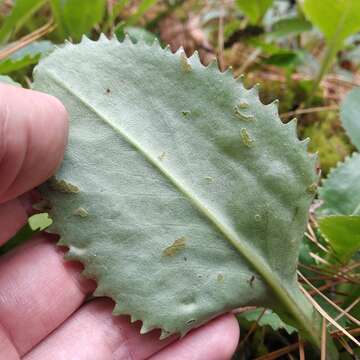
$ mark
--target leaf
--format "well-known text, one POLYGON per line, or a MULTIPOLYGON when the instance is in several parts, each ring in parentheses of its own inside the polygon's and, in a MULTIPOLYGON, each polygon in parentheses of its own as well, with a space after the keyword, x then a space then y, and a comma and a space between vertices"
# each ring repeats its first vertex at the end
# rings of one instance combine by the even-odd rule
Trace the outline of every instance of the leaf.
POLYGON ((271 6, 273 2, 273 0, 251 0, 253 1, 245 0, 236 0, 236 4, 239 9, 249 18, 250 22, 254 24, 258 24, 261 20, 267 11, 271 6))
MULTIPOLYGON (((275 313, 270 310, 266 310, 264 314, 263 314, 257 324, 263 327, 264 326, 270 326, 273 330, 277 331, 278 330, 283 329, 290 335, 296 331, 293 327, 288 325, 281 320, 275 313)), ((250 322, 256 322, 259 318, 263 310, 260 308, 242 313, 238 315, 250 322)))
POLYGON ((293 67, 301 63, 301 54, 300 52, 288 51, 284 52, 282 51, 272 55, 263 61, 267 64, 282 67, 293 67))
POLYGON ((346 96, 341 105, 341 119, 342 125, 346 131, 353 144, 360 150, 360 117, 359 119, 360 111, 360 88, 356 88, 349 92, 346 96))
POLYGON ((315 160, 308 157, 305 144, 298 141, 294 122, 284 126, 278 117, 277 102, 266 106, 259 101, 257 87, 247 91, 241 82, 234 80, 230 72, 220 73, 216 63, 205 68, 196 54, 187 60, 182 49, 175 54, 155 43, 151 46, 126 40, 122 43, 102 37, 98 43, 84 38, 80 45, 69 44, 55 51, 42 61, 35 71, 35 88, 55 95, 63 101, 70 114, 71 129, 68 147, 63 164, 55 179, 41 187, 43 194, 53 205, 51 216, 55 222, 50 231, 61 234, 59 244, 68 247, 67 259, 80 261, 85 265, 84 275, 97 280, 98 286, 94 296, 110 296, 115 302, 114 315, 130 314, 133 320, 143 320, 142 334, 160 326, 163 338, 173 333, 183 334, 220 314, 245 305, 256 305, 274 309, 283 319, 294 324, 315 344, 320 344, 320 323, 316 312, 299 289, 296 278, 296 269, 300 242, 302 238, 313 193, 309 190, 316 181, 315 160), (178 245, 169 257, 166 250, 172 245, 178 245))
POLYGON ((334 44, 333 49, 340 50, 344 44, 344 41, 351 35, 357 33, 360 29, 360 2, 357 0, 323 0, 319 1, 309 0, 303 0, 303 10, 307 18, 316 26, 321 30, 328 42, 334 44))
POLYGON ((45 0, 15 0, 11 13, 6 17, 0 29, 0 43, 5 43, 10 36, 11 33, 19 30, 24 24, 33 14, 35 12, 45 3, 45 0))
POLYGON ((78 41, 83 34, 87 34, 93 27, 102 20, 105 12, 106 4, 106 0, 79 0, 75 1, 71 0, 51 0, 52 9, 57 23, 60 29, 60 33, 64 38, 70 36, 73 40, 78 41))
POLYGON ((31 44, 19 50, 13 54, 7 59, 0 62, 0 74, 8 74, 22 69, 27 67, 31 65, 37 64, 41 57, 46 55, 53 49, 54 45, 49 41, 39 41, 31 44))
POLYGON ((343 263, 347 263, 360 248, 360 216, 327 216, 319 219, 319 226, 322 233, 331 246, 337 258, 343 263))
POLYGON ((37 64, 40 59, 40 54, 34 56, 28 55, 18 60, 8 59, 0 62, 0 74, 8 74, 19 70, 31 65, 37 64))
POLYGON ((269 37, 273 39, 277 39, 290 36, 295 36, 303 33, 312 29, 312 24, 305 19, 297 17, 293 17, 291 18, 285 18, 280 20, 273 24, 271 32, 267 33, 267 37, 269 37))
POLYGON ((326 180, 324 180, 322 185, 319 190, 319 197, 324 203, 317 211, 317 216, 342 215, 360 215, 360 153, 355 153, 350 157, 349 157, 335 168, 331 170, 326 180))
POLYGON ((135 43, 139 41, 142 41, 150 45, 154 42, 157 37, 156 36, 156 35, 149 31, 143 28, 139 27, 131 27, 133 26, 125 27, 121 26, 117 29, 115 29, 115 34, 120 41, 124 40, 126 34, 128 35, 133 43, 135 43))
POLYGON ((3 83, 16 86, 21 87, 21 85, 13 80, 12 78, 8 76, 4 76, 0 75, 0 82, 3 83))
POLYGON ((55 45, 50 41, 46 40, 41 40, 39 41, 35 41, 13 53, 10 57, 10 59, 15 60, 21 59, 26 56, 29 55, 34 57, 35 56, 40 54, 41 56, 45 56, 49 54, 54 48, 55 45))

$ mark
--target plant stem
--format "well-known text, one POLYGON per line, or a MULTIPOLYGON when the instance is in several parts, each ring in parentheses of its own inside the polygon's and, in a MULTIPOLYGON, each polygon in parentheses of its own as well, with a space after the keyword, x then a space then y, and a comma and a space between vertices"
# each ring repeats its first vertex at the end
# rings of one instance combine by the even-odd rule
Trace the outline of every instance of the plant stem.
POLYGON ((320 69, 315 80, 313 84, 308 102, 308 105, 310 105, 321 82, 325 74, 333 62, 334 59, 338 50, 338 45, 336 39, 335 39, 328 46, 323 58, 320 69))

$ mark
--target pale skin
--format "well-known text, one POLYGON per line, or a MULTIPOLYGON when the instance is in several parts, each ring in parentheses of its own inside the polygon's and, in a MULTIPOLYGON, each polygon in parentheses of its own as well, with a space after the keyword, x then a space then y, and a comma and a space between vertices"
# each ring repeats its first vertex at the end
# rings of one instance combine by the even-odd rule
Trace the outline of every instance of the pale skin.
MULTIPOLYGON (((239 335, 238 323, 232 314, 224 315, 193 331, 180 340, 174 337, 162 341, 158 340, 159 331, 155 330, 145 335, 139 335, 140 323, 130 324, 128 316, 111 316, 113 304, 109 299, 97 299, 84 303, 87 297, 95 287, 95 283, 80 276, 81 264, 63 261, 63 250, 55 246, 55 239, 45 234, 41 234, 0 258, 0 359, 13 360, 21 359, 32 360, 64 359, 89 360, 139 360, 143 359, 160 360, 225 360, 230 359, 237 346, 239 335)), ((0 84, 0 244, 4 243, 24 225, 31 211, 31 203, 37 200, 39 195, 33 190, 53 174, 62 161, 68 133, 67 113, 60 101, 46 94, 0 84)))

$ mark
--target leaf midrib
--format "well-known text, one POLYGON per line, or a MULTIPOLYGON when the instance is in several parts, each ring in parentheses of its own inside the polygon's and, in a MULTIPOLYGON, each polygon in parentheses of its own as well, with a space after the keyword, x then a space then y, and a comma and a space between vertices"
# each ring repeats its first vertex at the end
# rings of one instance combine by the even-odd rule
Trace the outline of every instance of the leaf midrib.
POLYGON ((253 267, 263 278, 282 301, 283 305, 285 305, 297 320, 306 330, 315 343, 319 342, 310 323, 310 319, 306 318, 305 314, 301 311, 300 306, 285 288, 281 285, 281 281, 275 273, 269 266, 263 257, 259 255, 240 239, 236 233, 218 220, 216 216, 190 191, 167 171, 161 164, 160 160, 152 157, 143 150, 141 146, 133 138, 116 126, 108 119, 98 111, 85 99, 75 92, 69 87, 58 77, 52 72, 46 69, 46 73, 61 87, 80 101, 86 107, 127 141, 132 146, 155 168, 171 182, 180 192, 184 194, 200 213, 204 215, 208 220, 226 239, 253 267))

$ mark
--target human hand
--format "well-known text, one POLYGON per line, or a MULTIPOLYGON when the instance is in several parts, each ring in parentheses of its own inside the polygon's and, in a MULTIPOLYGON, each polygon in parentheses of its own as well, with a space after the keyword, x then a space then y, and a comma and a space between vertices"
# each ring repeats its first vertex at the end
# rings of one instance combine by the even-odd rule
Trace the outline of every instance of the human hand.
MULTIPOLYGON (((63 251, 55 245, 54 238, 47 234, 42 234, 0 258, 0 359, 53 360, 61 359, 72 360, 142 359, 163 360, 185 360, 190 359, 223 360, 231 358, 238 341, 239 331, 237 322, 233 315, 225 315, 190 333, 181 340, 172 337, 162 341, 158 340, 159 331, 153 331, 145 335, 139 333, 140 323, 130 324, 128 317, 110 315, 114 304, 108 299, 96 299, 84 304, 85 299, 94 289, 94 283, 80 276, 81 264, 63 260, 63 251)), ((61 162, 67 138, 67 117, 65 109, 57 99, 45 94, 0 84, 0 245, 5 242, 24 225, 31 210, 31 204, 38 195, 31 190, 51 176, 61 162)))

